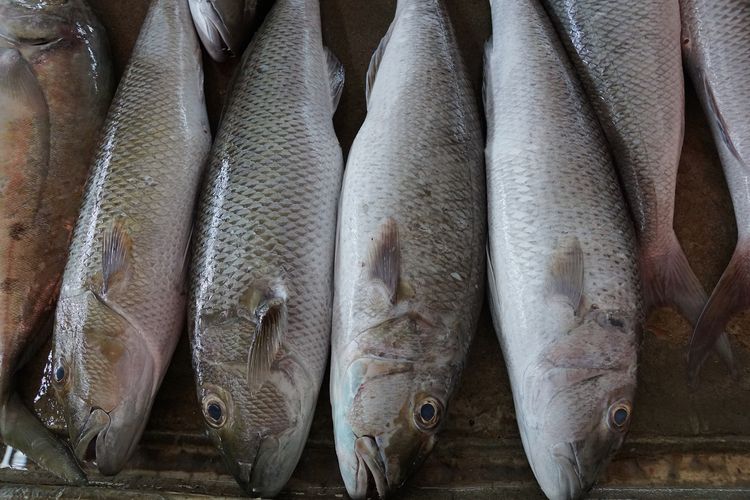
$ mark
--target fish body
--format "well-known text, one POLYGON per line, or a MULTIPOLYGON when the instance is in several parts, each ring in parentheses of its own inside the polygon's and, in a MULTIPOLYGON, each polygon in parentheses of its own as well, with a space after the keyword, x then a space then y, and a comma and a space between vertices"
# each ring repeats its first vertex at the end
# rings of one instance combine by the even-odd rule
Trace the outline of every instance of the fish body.
MULTIPOLYGON (((608 140, 625 192, 637 233, 643 292, 647 307, 672 306, 694 325, 707 299, 706 294, 690 266, 673 229, 676 182, 684 132, 684 86, 680 42, 680 12, 678 0, 648 0, 640 2, 603 2, 595 0, 542 0, 572 60, 608 140)), ((718 350, 727 365, 734 371, 733 357, 725 334, 718 350)))
POLYGON ((2 294, 0 301, 2 328, 0 336, 0 398, 2 405, 0 431, 6 443, 22 450, 39 464, 68 479, 78 481, 83 478, 69 454, 12 394, 14 376, 23 359, 44 342, 44 326, 56 301, 72 230, 80 205, 81 196, 98 135, 112 94, 112 73, 106 33, 85 2, 77 0, 62 3, 51 1, 25 2, 2 0, 0 4, 0 110, 0 163, 0 225, 0 247, 2 294))
POLYGON ((738 240, 735 252, 727 268, 712 294, 693 335, 689 360, 690 374, 695 376, 712 347, 725 327, 731 316, 750 306, 748 288, 750 284, 750 175, 750 68, 750 0, 705 1, 701 0, 682 0, 683 36, 683 51, 688 71, 710 123, 733 202, 738 232, 738 240))
POLYGON ((485 55, 485 105, 488 129, 486 156, 489 230, 489 279, 492 316, 508 370, 519 428, 526 454, 542 490, 550 499, 574 499, 586 494, 623 440, 629 424, 636 381, 638 333, 642 317, 635 237, 601 128, 549 19, 542 7, 533 0, 492 0, 493 34, 485 55))
POLYGON ((257 6, 257 0, 189 0, 192 17, 199 36, 204 46, 211 57, 218 62, 224 62, 227 58, 241 55, 252 34, 251 28, 254 20, 257 6))
POLYGON ((107 117, 75 230, 56 312, 52 360, 54 388, 63 407, 72 445, 79 460, 94 458, 101 473, 117 474, 133 451, 143 431, 154 398, 182 330, 185 312, 185 270, 193 209, 203 165, 209 149, 210 136, 204 101, 199 44, 191 23, 187 0, 154 0, 149 11, 107 117))
POLYGON ((434 446, 476 327, 483 296, 486 213, 482 151, 483 139, 476 103, 443 2, 436 0, 399 0, 392 25, 372 59, 367 80, 368 114, 352 146, 345 172, 339 218, 332 342, 331 396, 336 451, 342 476, 351 498, 365 498, 373 487, 382 498, 398 488, 419 466, 434 446))
POLYGON ((189 321, 198 396, 209 434, 239 483, 252 495, 273 496, 286 484, 298 461, 307 438, 329 352, 336 215, 343 168, 342 153, 331 122, 343 84, 343 67, 322 44, 320 12, 317 0, 278 0, 243 58, 211 155, 208 173, 199 208, 193 248, 189 321))

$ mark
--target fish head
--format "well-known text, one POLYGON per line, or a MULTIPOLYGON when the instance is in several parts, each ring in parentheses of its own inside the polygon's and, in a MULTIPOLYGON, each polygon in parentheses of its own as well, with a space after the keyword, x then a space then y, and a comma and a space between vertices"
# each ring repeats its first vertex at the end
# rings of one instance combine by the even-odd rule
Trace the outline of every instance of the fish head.
POLYGON ((631 420, 636 381, 637 343, 640 322, 636 316, 619 311, 608 311, 593 309, 586 314, 578 326, 548 346, 539 358, 539 363, 530 365, 525 373, 523 391, 515 394, 519 426, 529 462, 544 493, 551 499, 575 499, 585 495, 593 486, 599 474, 607 465, 624 440, 631 420))
POLYGON ((250 29, 255 17, 257 0, 190 0, 189 4, 194 24, 204 46, 213 59, 220 62, 224 61, 229 57, 235 57, 241 54, 251 34, 250 29))
POLYGON ((447 405, 460 369, 457 353, 452 341, 435 342, 441 335, 436 327, 420 317, 407 315, 383 323, 362 335, 352 344, 357 352, 343 373, 334 375, 333 392, 337 402, 334 406, 334 427, 336 447, 341 471, 348 493, 353 499, 365 498, 375 491, 382 498, 401 486, 423 462, 435 445, 438 432, 446 419, 447 405))
POLYGON ((61 299, 56 316, 54 338, 52 378, 56 394, 62 405, 75 455, 82 462, 93 461, 102 474, 113 475, 119 472, 134 450, 146 424, 156 386, 156 362, 140 331, 126 317, 110 307, 92 293, 87 292, 79 296, 61 299))
POLYGON ((11 46, 23 51, 36 51, 43 50, 64 41, 87 38, 92 16, 86 5, 80 0, 0 0, 0 46, 11 46))

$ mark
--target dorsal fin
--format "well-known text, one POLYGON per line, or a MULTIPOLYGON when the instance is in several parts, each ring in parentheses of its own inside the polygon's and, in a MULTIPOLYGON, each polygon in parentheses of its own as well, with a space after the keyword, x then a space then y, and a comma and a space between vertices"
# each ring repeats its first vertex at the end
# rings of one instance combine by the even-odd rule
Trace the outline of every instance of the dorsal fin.
POLYGON ((584 271, 584 265, 583 252, 577 237, 573 236, 561 240, 552 258, 548 288, 551 296, 563 297, 576 312, 581 301, 583 291, 584 271))
POLYGON ((108 291, 112 289, 114 285, 122 281, 127 270, 130 264, 132 247, 132 241, 125 229, 121 220, 115 220, 112 224, 104 236, 102 244, 102 295, 106 295, 108 291))
POLYGON ((255 329, 248 354, 247 365, 247 381, 252 390, 259 390, 266 381, 273 363, 276 358, 281 347, 283 338, 287 328, 287 307, 285 298, 276 293, 269 287, 262 287, 252 286, 241 300, 243 307, 252 311, 255 329))
POLYGON ((369 109, 370 97, 375 81, 380 64, 382 60, 396 22, 395 17, 389 28, 371 57, 370 63, 368 67, 366 79, 366 101, 369 109))
POLYGON ((341 62, 329 48, 324 47, 326 58, 329 79, 331 91, 332 105, 334 112, 337 108, 343 91, 345 80, 345 71, 341 62))
POLYGON ((392 218, 388 218, 382 225, 377 236, 373 241, 370 252, 368 265, 371 279, 381 281, 385 286, 390 302, 395 304, 398 296, 400 276, 400 262, 401 258, 398 228, 396 221, 392 218))

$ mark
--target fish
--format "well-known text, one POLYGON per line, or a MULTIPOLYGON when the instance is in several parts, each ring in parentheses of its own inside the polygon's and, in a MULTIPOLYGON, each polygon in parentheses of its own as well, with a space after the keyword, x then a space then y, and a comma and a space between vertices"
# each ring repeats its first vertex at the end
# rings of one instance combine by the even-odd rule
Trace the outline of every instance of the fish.
MULTIPOLYGON (((691 267, 673 229, 676 181, 684 133, 684 83, 680 43, 680 12, 678 0, 649 0, 641 2, 602 2, 595 0, 542 0, 572 60, 606 135, 623 185, 638 239, 643 294, 648 310, 669 305, 695 326, 708 297, 691 267)), ((737 372, 728 337, 724 332, 716 350, 734 376, 737 372)))
POLYGON ((489 230, 488 269, 490 309, 509 375, 518 426, 526 455, 541 489, 549 499, 576 499, 585 495, 621 445, 631 422, 636 384, 638 348, 643 311, 635 234, 601 127, 562 44, 541 4, 533 0, 492 0, 492 36, 486 47, 484 92, 487 133, 486 162, 489 230))
POLYGON ((207 432, 239 484, 252 496, 272 497, 284 487, 296 466, 306 442, 327 363, 330 343, 333 267, 338 203, 344 162, 332 121, 344 84, 343 65, 322 43, 320 8, 315 0, 277 0, 244 56, 227 103, 212 152, 198 210, 192 254, 188 322, 198 398, 207 432))
POLYGON ((335 270, 330 389, 336 453, 347 492, 355 500, 376 493, 383 498, 399 488, 419 467, 435 446, 474 335, 484 295, 486 210, 482 128, 476 101, 444 2, 440 0, 398 0, 393 22, 372 58, 366 80, 367 116, 350 150, 341 194, 335 270))
POLYGON ((732 258, 710 297, 693 332, 688 358, 689 376, 695 380, 703 363, 716 343, 723 341, 722 333, 731 317, 750 306, 748 299, 750 276, 748 236, 750 227, 750 194, 747 190, 750 161, 750 60, 750 0, 727 0, 710 2, 701 0, 681 0, 683 25, 682 46, 686 67, 709 121, 730 192, 737 222, 738 242, 732 258))
POLYGON ((52 358, 52 385, 63 410, 75 455, 82 464, 93 458, 100 473, 111 476, 120 471, 134 450, 146 424, 153 401, 181 333, 185 320, 187 258, 194 207, 204 164, 210 147, 210 134, 203 92, 203 77, 198 39, 191 23, 187 0, 155 0, 151 5, 108 114, 76 224, 55 315, 52 358))
POLYGON ((0 152, 0 237, 2 330, 0 335, 0 432, 5 443, 21 450, 42 467, 71 482, 82 483, 85 479, 69 450, 38 421, 13 392, 15 374, 29 357, 45 343, 49 329, 45 327, 52 314, 58 293, 72 231, 96 143, 113 91, 112 67, 106 32, 83 0, 22 2, 15 0, 0 0, 0 152))
POLYGON ((201 41, 209 55, 217 62, 223 62, 232 57, 237 57, 241 55, 252 34, 252 26, 255 19, 257 7, 257 0, 189 0, 192 18, 201 41))

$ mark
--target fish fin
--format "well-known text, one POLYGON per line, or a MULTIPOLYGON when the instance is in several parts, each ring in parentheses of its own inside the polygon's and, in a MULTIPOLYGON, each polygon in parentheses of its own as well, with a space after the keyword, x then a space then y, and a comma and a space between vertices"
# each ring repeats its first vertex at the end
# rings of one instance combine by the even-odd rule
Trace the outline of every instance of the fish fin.
POLYGON ((401 258, 398 228, 396 221, 392 218, 388 218, 381 227, 378 237, 374 240, 370 251, 369 260, 370 278, 381 281, 385 286, 389 299, 392 304, 396 303, 398 296, 400 277, 400 262, 401 258))
POLYGON ((344 88, 345 78, 345 73, 344 66, 336 56, 329 48, 324 48, 326 57, 331 93, 333 108, 334 112, 337 108, 344 88))
POLYGON ((688 360, 689 374, 691 381, 695 380, 701 367, 711 350, 722 336, 726 336, 725 329, 732 316, 750 307, 750 252, 743 249, 737 248, 734 253, 728 265, 711 295, 697 322, 691 339, 688 360))
POLYGON ((81 485, 86 484, 86 477, 78 466, 69 448, 42 424, 30 410, 26 408, 20 399, 16 394, 11 394, 5 402, 0 407, 0 433, 5 444, 21 451, 37 464, 71 484, 81 485))
POLYGON ((727 148, 730 153, 738 160, 741 166, 746 167, 745 163, 739 152, 736 148, 732 140, 728 125, 720 111, 714 92, 704 73, 702 79, 703 86, 706 96, 706 100, 709 111, 715 121, 721 140, 727 148))
POLYGON ((366 81, 366 101, 369 109, 370 96, 377 76, 378 69, 386 50, 389 41, 391 37, 396 20, 394 19, 384 37, 382 38, 372 56, 368 67, 366 81))
POLYGON ((106 295, 109 290, 123 278, 123 273, 128 269, 131 257, 132 241, 125 229, 122 221, 117 220, 113 222, 110 228, 105 235, 102 246, 102 295, 106 295))
POLYGON ((563 297, 576 312, 579 308, 583 292, 584 274, 584 261, 583 254, 578 237, 572 236, 559 243, 552 260, 548 286, 550 295, 563 297))
MULTIPOLYGON (((640 263, 644 297, 647 311, 662 306, 671 306, 695 327, 707 301, 707 296, 701 284, 691 268, 675 234, 671 233, 665 251, 655 252, 641 249, 640 263)), ((719 340, 714 344, 718 353, 734 377, 737 373, 733 354, 726 333, 721 331, 719 340)))
POLYGON ((31 66, 16 49, 0 48, 0 93, 8 97, 11 101, 20 102, 29 107, 37 114, 48 115, 48 109, 46 99, 31 66))
POLYGON ((256 327, 248 355, 247 372, 247 380, 249 385, 256 390, 260 388, 266 380, 272 365, 281 347, 284 334, 287 328, 287 308, 286 301, 278 296, 262 300, 255 311, 256 327))
POLYGON ((493 93, 492 78, 493 71, 491 65, 491 55, 493 48, 493 44, 492 39, 488 39, 485 43, 484 48, 484 74, 482 90, 482 95, 485 111, 486 121, 489 123, 493 118, 493 114, 494 110, 491 99, 493 93))

